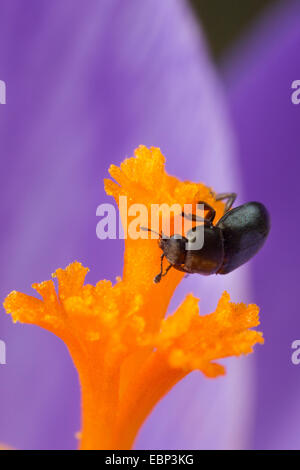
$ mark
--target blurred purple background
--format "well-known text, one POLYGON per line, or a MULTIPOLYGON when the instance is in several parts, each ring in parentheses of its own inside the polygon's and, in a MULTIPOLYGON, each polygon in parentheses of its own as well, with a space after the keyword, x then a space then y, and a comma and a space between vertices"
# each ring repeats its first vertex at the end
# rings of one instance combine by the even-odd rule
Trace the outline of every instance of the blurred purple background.
MULTIPOLYGON (((213 310, 221 293, 226 287, 234 301, 250 301, 259 304, 266 344, 256 349, 254 357, 228 361, 228 376, 211 382, 195 372, 177 386, 157 407, 144 425, 136 444, 136 448, 300 448, 296 425, 300 412, 297 396, 300 377, 297 367, 291 364, 291 343, 300 333, 296 297, 298 248, 297 243, 297 164, 299 108, 291 103, 291 82, 300 78, 298 52, 300 36, 297 18, 300 9, 296 2, 274 8, 261 18, 227 56, 219 72, 208 55, 205 40, 189 6, 184 1, 152 0, 124 2, 120 0, 52 0, 0 0, 0 79, 7 83, 7 104, 0 107, 1 197, 2 228, 1 237, 1 298, 14 288, 30 294, 30 283, 50 278, 52 271, 76 259, 90 267, 89 283, 104 278, 112 279, 121 273, 123 244, 116 240, 101 242, 96 238, 96 206, 111 200, 104 194, 102 181, 110 163, 119 163, 140 144, 159 146, 167 157, 167 170, 178 177, 203 181, 219 191, 239 191, 239 203, 252 198, 264 202, 271 211, 273 231, 264 249, 253 262, 228 276, 205 278, 191 276, 183 282, 174 297, 171 308, 175 308, 186 292, 193 290, 201 299, 201 312, 213 310)), ((76 448, 74 434, 80 427, 80 393, 76 372, 62 342, 49 333, 33 326, 14 325, 3 313, 0 318, 0 338, 7 343, 7 365, 0 365, 0 441, 18 448, 33 449, 76 448)))
POLYGON ((300 149, 299 133, 300 127, 300 106, 291 103, 291 83, 300 77, 299 49, 300 45, 300 2, 287 2, 284 8, 280 5, 258 23, 252 33, 243 44, 239 46, 225 62, 226 80, 234 125, 238 142, 239 161, 242 169, 246 199, 257 199, 263 201, 269 209, 272 217, 272 228, 269 239, 260 255, 253 260, 253 286, 256 301, 261 308, 261 322, 265 337, 265 346, 256 351, 256 405, 254 411, 255 425, 251 446, 258 448, 277 448, 300 449, 300 436, 298 429, 300 414, 299 392, 300 388, 300 369, 291 362, 291 343, 300 337, 300 315, 297 294, 299 283, 298 267, 300 259, 299 230, 300 224, 298 218, 300 195, 299 191, 300 149))

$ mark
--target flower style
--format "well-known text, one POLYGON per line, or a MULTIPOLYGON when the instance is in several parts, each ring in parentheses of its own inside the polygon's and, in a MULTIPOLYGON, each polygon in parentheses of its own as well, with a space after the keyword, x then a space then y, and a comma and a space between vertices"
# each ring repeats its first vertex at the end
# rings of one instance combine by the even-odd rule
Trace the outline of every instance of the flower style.
MULTIPOLYGON (((172 268, 161 284, 152 283, 159 267, 161 251, 156 240, 126 238, 125 243, 124 267, 122 281, 119 277, 115 284, 105 280, 98 282, 95 286, 84 283, 88 270, 78 262, 74 262, 65 269, 58 269, 53 276, 57 281, 59 290, 55 290, 55 279, 36 284, 32 287, 41 295, 42 300, 14 291, 9 294, 4 303, 5 310, 11 314, 14 321, 39 325, 60 337, 66 343, 78 372, 82 389, 82 430, 79 434, 81 449, 130 449, 141 426, 157 402, 179 381, 193 370, 200 370, 208 377, 216 377, 225 373, 224 367, 214 361, 225 357, 250 353, 255 343, 263 343, 262 333, 251 329, 259 324, 258 309, 256 305, 235 304, 230 301, 229 293, 224 292, 214 313, 203 316, 199 315, 198 299, 189 294, 173 315, 165 317, 169 302, 174 291, 184 274, 172 268)), ((166 173, 164 167, 165 160, 159 149, 140 146, 135 152, 136 157, 125 160, 119 168, 112 165, 109 171, 114 180, 105 180, 105 191, 118 201, 120 195, 127 196, 129 203, 142 203, 149 207, 152 203, 183 204, 204 200, 216 209, 216 220, 223 215, 224 203, 216 200, 211 189, 202 184, 182 182, 166 173)))

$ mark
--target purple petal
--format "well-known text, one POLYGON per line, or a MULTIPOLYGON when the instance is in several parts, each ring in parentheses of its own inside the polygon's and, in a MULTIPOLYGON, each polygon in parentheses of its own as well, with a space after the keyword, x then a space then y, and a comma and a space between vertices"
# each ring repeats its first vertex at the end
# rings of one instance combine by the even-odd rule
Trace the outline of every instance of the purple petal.
MULTIPOLYGON (((30 283, 50 278, 50 273, 76 259, 92 269, 87 280, 92 283, 104 277, 112 279, 121 273, 123 245, 121 241, 99 241, 96 237, 96 208, 100 203, 111 201, 104 193, 102 180, 111 162, 118 163, 139 144, 160 146, 168 158, 167 169, 180 177, 202 180, 219 191, 238 190, 238 175, 233 156, 231 136, 221 90, 197 27, 185 3, 171 0, 134 0, 126 3, 121 0, 77 0, 75 5, 73 0, 29 0, 25 2, 11 0, 1 3, 0 32, 0 78, 7 83, 7 104, 0 107, 2 164, 1 191, 3 230, 1 236, 1 298, 13 289, 30 293, 30 283)), ((18 448, 73 448, 77 445, 74 435, 80 427, 80 398, 77 375, 64 345, 56 337, 36 327, 11 324, 10 318, 1 316, 0 337, 7 342, 7 366, 0 366, 0 440, 18 448)), ((137 447, 231 447, 244 445, 246 435, 243 430, 249 414, 249 389, 243 385, 251 373, 251 360, 232 362, 226 379, 207 381, 195 373, 172 391, 153 413, 139 436, 137 447), (165 421, 162 427, 161 411, 165 421)), ((204 279, 193 277, 183 283, 174 299, 173 308, 190 289, 202 297, 202 313, 214 309, 221 292, 226 287, 237 301, 246 297, 246 268, 237 273, 227 277, 204 279)))
POLYGON ((300 256, 298 211, 299 207, 299 139, 300 107, 291 103, 292 81, 300 78, 299 58, 300 38, 299 20, 300 8, 299 2, 290 2, 280 6, 263 19, 251 36, 227 63, 226 74, 235 124, 238 136, 243 174, 248 199, 262 201, 270 210, 272 226, 269 238, 262 252, 253 262, 253 274, 255 298, 261 307, 261 320, 266 342, 264 348, 259 348, 255 357, 257 362, 256 395, 256 411, 253 417, 254 425, 251 447, 264 449, 295 448, 299 449, 300 443, 298 424, 300 417, 300 402, 297 393, 300 387, 300 376, 298 368, 291 362, 292 342, 299 338, 300 328, 299 303, 298 299, 299 277, 298 271, 300 256))

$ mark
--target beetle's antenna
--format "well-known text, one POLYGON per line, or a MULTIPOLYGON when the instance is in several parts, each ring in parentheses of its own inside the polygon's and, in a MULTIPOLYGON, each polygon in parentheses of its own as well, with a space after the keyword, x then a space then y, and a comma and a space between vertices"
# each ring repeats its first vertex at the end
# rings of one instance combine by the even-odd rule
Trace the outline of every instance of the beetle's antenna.
POLYGON ((156 234, 161 238, 163 237, 163 235, 151 229, 146 227, 140 226, 140 229, 144 231, 152 232, 156 234))

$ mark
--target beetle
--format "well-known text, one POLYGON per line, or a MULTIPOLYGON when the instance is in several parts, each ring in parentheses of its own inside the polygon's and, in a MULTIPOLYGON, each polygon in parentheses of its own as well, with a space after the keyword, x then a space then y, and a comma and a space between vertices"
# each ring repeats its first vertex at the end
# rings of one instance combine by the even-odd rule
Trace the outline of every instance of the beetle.
MULTIPOLYGON (((249 202, 231 209, 236 197, 236 193, 223 193, 216 195, 216 201, 226 200, 224 214, 215 226, 213 223, 216 213, 212 206, 203 201, 198 201, 198 204, 203 204, 206 215, 202 218, 195 214, 187 214, 182 212, 182 216, 193 221, 202 221, 202 226, 198 225, 187 232, 186 237, 176 234, 169 237, 159 233, 159 246, 162 250, 160 271, 154 279, 154 283, 159 283, 172 267, 189 274, 198 273, 203 275, 220 274, 228 274, 247 262, 258 252, 263 245, 268 235, 270 228, 270 219, 268 211, 262 203, 256 202, 249 202), (204 230, 204 243, 202 249, 196 250, 191 248, 199 229, 204 230), (165 257, 169 263, 169 265, 163 273, 163 261, 165 257)), ((154 231, 145 227, 140 228, 146 231, 154 231)))

